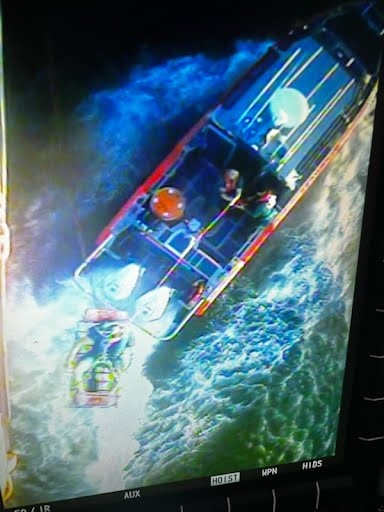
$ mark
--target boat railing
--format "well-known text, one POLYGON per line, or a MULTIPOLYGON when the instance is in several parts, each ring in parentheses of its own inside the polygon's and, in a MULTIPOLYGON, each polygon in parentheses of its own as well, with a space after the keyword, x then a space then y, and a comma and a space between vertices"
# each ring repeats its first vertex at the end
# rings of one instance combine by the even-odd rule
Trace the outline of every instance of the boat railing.
POLYGON ((261 221, 259 226, 255 230, 247 239, 241 247, 237 251, 231 261, 235 263, 240 259, 242 255, 253 243, 259 236, 265 227, 267 223, 271 221, 272 217, 278 214, 278 212, 282 210, 282 206, 276 206, 273 213, 272 211, 268 219, 261 221))
MULTIPOLYGON (((306 96, 308 103, 319 91, 336 72, 341 65, 337 62, 332 66, 316 84, 306 96)), ((273 153, 272 158, 276 157, 281 149, 285 146, 290 138, 293 137, 302 126, 303 125, 299 125, 289 130, 289 132, 280 143, 273 153)), ((311 113, 315 111, 316 105, 312 104, 309 109, 308 116, 309 117, 311 113)))
MULTIPOLYGON (((310 174, 324 158, 331 149, 341 130, 354 118, 357 111, 361 109, 361 102, 352 102, 343 112, 328 129, 317 143, 314 149, 309 156, 308 156, 301 161, 298 167, 310 174)), ((363 97, 367 101, 367 90, 365 89, 363 97)))
POLYGON ((305 156, 298 166, 298 169, 301 170, 307 174, 310 174, 327 155, 331 150, 334 142, 340 129, 345 126, 346 122, 343 116, 340 115, 319 141, 318 141, 314 147, 314 151, 310 152, 312 154, 305 156))
POLYGON ((331 109, 335 108, 336 104, 340 102, 340 101, 351 88, 355 83, 355 79, 351 79, 345 86, 338 89, 338 90, 317 115, 314 120, 310 123, 304 131, 290 148, 287 154, 284 158, 281 164, 281 167, 286 165, 289 160, 298 150, 302 145, 320 124, 327 116, 331 109))
POLYGON ((101 244, 97 246, 93 252, 77 267, 74 273, 74 280, 81 290, 85 292, 88 295, 93 295, 87 288, 84 284, 81 278, 82 274, 92 261, 96 260, 104 251, 106 251, 111 242, 115 239, 116 234, 110 234, 101 244))
MULTIPOLYGON (((302 168, 306 175, 309 175, 318 165, 324 158, 328 152, 325 148, 331 149, 331 145, 344 122, 344 119, 340 116, 337 121, 328 130, 324 136, 320 139, 316 145, 315 150, 311 152, 311 156, 302 160, 297 168, 299 172, 302 168), (320 151, 315 151, 317 147, 320 151)), ((262 223, 247 240, 235 254, 233 261, 236 261, 244 252, 258 237, 265 227, 265 223, 262 223)), ((277 214, 283 210, 284 206, 278 203, 274 210, 277 214)))
POLYGON ((170 178, 176 174, 179 170, 189 152, 195 149, 187 144, 183 149, 181 153, 174 164, 170 166, 170 167, 161 178, 156 185, 150 192, 146 194, 145 200, 147 199, 154 193, 160 189, 165 185, 166 185, 170 178))
MULTIPOLYGON (((165 275, 161 278, 157 284, 154 289, 158 288, 164 284, 180 264, 186 264, 186 257, 192 250, 197 248, 200 243, 204 238, 213 228, 226 214, 229 210, 240 198, 240 194, 239 194, 230 202, 213 218, 211 222, 196 235, 193 238, 193 242, 188 245, 181 253, 178 253, 178 257, 172 266, 168 270, 165 275)), ((153 237, 150 238, 157 244, 165 251, 165 246, 153 237)), ((148 237, 152 235, 151 234, 143 232, 143 236, 144 235, 148 237)), ((169 248, 166 249, 169 251, 169 248)))
MULTIPOLYGON (((178 264, 183 265, 194 271, 198 274, 204 279, 208 279, 209 277, 197 267, 187 260, 185 257, 187 253, 185 250, 183 258, 180 258, 181 253, 177 251, 170 245, 162 243, 155 237, 149 232, 142 231, 142 234, 148 241, 160 250, 178 262, 178 264)), ((188 254, 192 248, 189 246, 187 248, 188 254)), ((173 264, 172 268, 175 270, 176 268, 173 264)), ((165 281, 161 283, 163 285, 165 281)), ((158 287, 162 285, 157 285, 158 287)))
POLYGON ((270 101, 269 100, 269 96, 267 94, 275 83, 284 73, 289 67, 296 58, 300 54, 301 50, 297 49, 284 63, 281 67, 276 73, 263 88, 259 93, 241 114, 237 120, 235 124, 240 124, 246 119, 251 116, 253 120, 247 124, 247 130, 260 114, 264 107, 265 103, 263 103, 263 107, 258 109, 256 113, 257 114, 253 113, 253 109, 262 98, 266 97, 266 102, 270 101))
MULTIPOLYGON (((280 57, 276 47, 274 46, 269 47, 265 54, 249 69, 244 74, 240 79, 236 81, 232 88, 226 93, 222 100, 219 108, 221 107, 225 110, 230 110, 236 103, 253 85, 263 72, 264 72, 280 57)), ((217 122, 214 115, 213 117, 214 122, 217 122)))

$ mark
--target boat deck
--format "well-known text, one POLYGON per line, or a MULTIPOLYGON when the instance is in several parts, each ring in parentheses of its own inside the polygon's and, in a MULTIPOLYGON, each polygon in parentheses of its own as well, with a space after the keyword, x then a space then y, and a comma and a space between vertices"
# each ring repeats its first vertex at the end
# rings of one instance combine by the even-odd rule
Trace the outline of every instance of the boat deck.
MULTIPOLYGON (((137 312, 135 305, 140 297, 163 287, 173 290, 166 310, 172 312, 167 329, 161 335, 172 337, 193 314, 193 305, 189 303, 197 282, 203 282, 208 295, 221 286, 233 267, 246 254, 272 219, 302 195, 306 183, 331 149, 359 109, 358 99, 365 86, 360 77, 349 72, 349 64, 354 62, 347 54, 333 55, 314 39, 307 37, 294 44, 285 52, 270 51, 250 75, 249 79, 242 80, 225 102, 214 110, 205 124, 186 142, 178 159, 166 169, 156 186, 141 195, 116 223, 111 240, 97 257, 89 261, 81 276, 88 279, 95 294, 103 302, 103 275, 110 275, 132 263, 145 269, 132 293, 122 301, 109 302, 110 306, 125 310, 136 318, 137 312), (273 146, 267 136, 273 128, 269 105, 272 94, 283 87, 297 88, 306 98, 310 109, 306 119, 296 128, 280 130, 281 137, 273 146), (225 169, 238 169, 243 179, 243 197, 253 197, 268 190, 277 195, 277 204, 269 218, 255 218, 250 208, 238 209, 221 198, 220 189, 224 183, 225 169), (183 215, 176 221, 163 220, 151 209, 151 199, 159 190, 168 187, 178 190, 185 201, 183 215), (297 173, 297 181, 291 187, 288 180, 293 173, 297 173)), ((137 322, 155 336, 159 335, 156 325, 137 322)))
MULTIPOLYGON (((150 197, 144 206, 140 221, 152 229, 152 237, 166 247, 171 243, 178 258, 185 248, 186 241, 182 244, 183 233, 188 232, 187 225, 193 221, 205 232, 198 245, 198 250, 201 264, 196 267, 204 270, 206 277, 210 277, 214 271, 225 267, 251 236, 260 222, 253 218, 244 211, 234 208, 228 208, 228 203, 221 198, 219 190, 223 183, 223 176, 225 169, 234 167, 239 170, 244 180, 244 195, 254 194, 267 188, 281 189, 279 181, 272 175, 264 172, 265 163, 256 152, 241 142, 226 141, 226 136, 213 126, 208 125, 198 136, 198 145, 186 155, 175 171, 162 183, 160 187, 174 187, 181 190, 186 200, 185 216, 181 222, 172 225, 158 220, 152 214, 149 207, 150 197), (227 148, 222 142, 227 142, 227 148)), ((197 261, 197 256, 192 258, 197 249, 184 257, 197 261)))
POLYGON ((292 45, 288 51, 278 54, 276 50, 270 50, 270 67, 250 84, 247 80, 240 84, 241 94, 237 90, 213 114, 214 121, 247 143, 258 147, 263 155, 268 158, 278 156, 280 160, 278 170, 279 176, 286 177, 293 169, 297 169, 316 143, 320 141, 337 119, 353 105, 360 87, 355 77, 348 70, 354 59, 346 54, 343 48, 327 50, 312 37, 307 37, 292 45), (269 106, 273 93, 282 88, 294 88, 301 92, 307 99, 309 106, 309 116, 300 126, 290 129, 283 129, 284 142, 277 148, 270 149, 265 141, 266 135, 273 127, 269 106))

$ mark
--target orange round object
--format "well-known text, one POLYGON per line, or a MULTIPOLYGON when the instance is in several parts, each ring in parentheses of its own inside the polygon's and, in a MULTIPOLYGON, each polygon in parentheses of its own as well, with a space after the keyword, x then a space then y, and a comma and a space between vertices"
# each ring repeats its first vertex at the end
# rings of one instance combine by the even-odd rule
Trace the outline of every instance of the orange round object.
POLYGON ((156 191, 152 197, 150 203, 151 211, 160 219, 164 221, 173 221, 178 220, 183 217, 185 209, 185 199, 182 194, 178 189, 171 187, 166 187, 156 191))

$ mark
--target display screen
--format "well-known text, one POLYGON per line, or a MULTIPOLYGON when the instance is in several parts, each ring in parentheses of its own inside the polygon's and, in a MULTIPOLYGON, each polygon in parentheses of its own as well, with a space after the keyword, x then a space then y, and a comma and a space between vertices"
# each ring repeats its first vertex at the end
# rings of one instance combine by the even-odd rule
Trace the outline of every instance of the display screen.
POLYGON ((32 510, 33 504, 44 504, 46 512, 73 499, 99 496, 104 502, 153 496, 162 492, 237 483, 285 472, 311 471, 331 465, 341 453, 343 391, 375 110, 384 12, 373 2, 292 14, 287 21, 265 27, 262 18, 242 32, 240 18, 224 38, 195 34, 172 42, 172 32, 160 42, 143 31, 140 41, 120 36, 118 52, 112 28, 98 34, 80 20, 69 25, 64 44, 63 28, 39 22, 45 35, 41 48, 31 42, 31 51, 42 51, 35 60, 16 60, 21 51, 13 34, 7 40, 7 16, 3 12, 4 81, 6 122, 3 126, 1 210, 2 290, 0 481, 4 508, 32 510), (7 223, 11 251, 7 258, 7 223))

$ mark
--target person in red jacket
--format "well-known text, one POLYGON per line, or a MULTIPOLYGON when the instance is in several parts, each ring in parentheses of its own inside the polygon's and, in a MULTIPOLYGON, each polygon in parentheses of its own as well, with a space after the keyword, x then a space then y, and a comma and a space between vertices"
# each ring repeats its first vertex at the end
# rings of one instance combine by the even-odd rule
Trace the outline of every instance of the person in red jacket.
POLYGON ((249 210, 253 218, 266 218, 273 212, 277 202, 277 197, 272 191, 268 190, 255 195, 252 199, 249 210))

